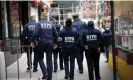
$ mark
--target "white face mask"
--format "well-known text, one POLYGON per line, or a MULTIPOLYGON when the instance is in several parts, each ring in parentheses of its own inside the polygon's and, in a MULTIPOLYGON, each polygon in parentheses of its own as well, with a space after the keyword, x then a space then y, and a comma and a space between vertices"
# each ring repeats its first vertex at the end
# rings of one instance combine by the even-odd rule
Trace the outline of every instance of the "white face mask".
POLYGON ((109 30, 111 29, 108 27, 104 29, 109 30))

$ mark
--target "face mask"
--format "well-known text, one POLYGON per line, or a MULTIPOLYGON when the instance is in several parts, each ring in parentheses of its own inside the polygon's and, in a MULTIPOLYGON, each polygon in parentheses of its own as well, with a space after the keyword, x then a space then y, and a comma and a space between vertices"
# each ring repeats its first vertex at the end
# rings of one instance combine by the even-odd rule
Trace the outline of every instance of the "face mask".
POLYGON ((110 30, 110 28, 105 28, 106 30, 110 30))

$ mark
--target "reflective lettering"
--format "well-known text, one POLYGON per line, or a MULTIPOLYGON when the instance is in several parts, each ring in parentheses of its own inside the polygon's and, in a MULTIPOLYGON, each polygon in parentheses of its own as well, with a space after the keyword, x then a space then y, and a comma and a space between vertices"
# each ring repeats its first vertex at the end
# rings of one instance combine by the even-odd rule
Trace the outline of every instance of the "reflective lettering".
POLYGON ((29 25, 28 28, 30 30, 34 30, 35 29, 35 25, 29 25))
POLYGON ((86 37, 87 41, 92 41, 97 40, 97 35, 87 35, 86 37))
POLYGON ((74 42, 74 37, 65 37, 65 42, 74 42))
POLYGON ((52 29, 52 24, 45 23, 41 23, 41 28, 44 29, 52 29))

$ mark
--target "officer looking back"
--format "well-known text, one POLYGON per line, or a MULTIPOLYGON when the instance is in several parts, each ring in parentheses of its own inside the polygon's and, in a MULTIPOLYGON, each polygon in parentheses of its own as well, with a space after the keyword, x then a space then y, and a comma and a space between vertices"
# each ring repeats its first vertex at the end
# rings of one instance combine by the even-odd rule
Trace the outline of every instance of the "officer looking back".
MULTIPOLYGON (((41 15, 41 19, 36 25, 36 26, 35 30, 33 34, 33 38, 32 40, 33 42, 35 38, 38 37, 39 39, 39 43, 37 47, 37 52, 38 54, 37 59, 39 63, 40 67, 42 71, 43 76, 42 79, 52 80, 52 73, 53 69, 52 62, 52 57, 53 45, 56 44, 57 39, 58 35, 56 30, 54 26, 51 22, 47 20, 47 14, 46 12, 42 12, 41 15), (46 58, 47 70, 46 67, 43 60, 44 58, 44 52, 46 52, 46 58)), ((31 43, 31 47, 32 46, 35 44, 31 43)))
POLYGON ((71 25, 72 27, 72 20, 68 18, 66 21, 66 25, 65 29, 62 30, 59 35, 62 39, 62 47, 63 45, 62 49, 64 58, 65 70, 65 79, 71 78, 69 79, 72 80, 74 79, 74 75, 75 61, 76 51, 76 47, 79 41, 79 35, 76 30, 72 29, 71 25), (70 60, 70 72, 69 69, 69 58, 70 60))
MULTIPOLYGON (((63 60, 62 47, 62 43, 61 45, 62 38, 60 37, 58 37, 57 43, 57 47, 58 48, 54 49, 53 53, 54 57, 54 72, 57 72, 58 66, 57 57, 58 59, 58 52, 59 54, 59 60, 60 66, 60 70, 63 70, 64 69, 63 64, 63 60)), ((56 24, 55 26, 58 33, 59 35, 61 26, 60 24, 56 24)))
MULTIPOLYGON (((30 18, 31 18, 30 22, 26 24, 22 33, 22 37, 24 40, 24 44, 26 45, 30 45, 30 43, 34 29, 35 29, 36 21, 35 20, 35 16, 31 16, 30 18)), ((30 47, 31 48, 25 47, 25 50, 27 54, 27 63, 28 67, 27 70, 30 70, 32 67, 32 56, 31 58, 32 48, 30 47), (30 50, 30 55, 29 53, 30 50)), ((36 48, 34 48, 34 65, 33 63, 34 67, 33 73, 34 72, 38 71, 37 68, 36 54, 36 48)))
MULTIPOLYGON (((86 23, 82 21, 79 19, 79 15, 78 14, 74 14, 73 17, 74 21, 72 25, 72 28, 76 29, 78 31, 80 35, 81 36, 83 32, 86 28, 86 23)), ((77 55, 77 62, 79 67, 79 71, 82 75, 83 71, 83 60, 84 54, 83 56, 84 48, 79 44, 77 48, 77 53, 80 53, 78 54, 77 55)))
POLYGON ((93 69, 95 72, 95 78, 96 80, 100 80, 101 79, 100 75, 99 66, 100 50, 100 47, 102 44, 101 40, 102 42, 103 38, 103 37, 100 31, 96 29, 94 29, 94 22, 93 21, 89 21, 88 24, 87 29, 83 32, 82 39, 82 43, 84 44, 82 44, 85 48, 85 54, 87 62, 88 67, 89 79, 90 80, 94 80, 93 69))

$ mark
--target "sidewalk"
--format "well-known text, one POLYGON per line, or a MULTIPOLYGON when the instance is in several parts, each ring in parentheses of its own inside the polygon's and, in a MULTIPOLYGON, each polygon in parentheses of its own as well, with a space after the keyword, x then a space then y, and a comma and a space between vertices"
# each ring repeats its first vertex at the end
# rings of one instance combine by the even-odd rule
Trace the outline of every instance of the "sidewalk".
MULTIPOLYGON (((101 54, 100 59, 100 66, 101 80, 113 80, 113 71, 109 68, 107 63, 104 61, 106 60, 104 56, 102 55, 104 54, 101 54)), ((19 61, 20 65, 20 71, 19 69, 20 73, 20 78, 19 80, 26 80, 30 80, 29 77, 30 79, 30 73, 28 72, 26 72, 27 66, 27 58, 25 52, 20 59, 19 61)), ((84 59, 84 74, 79 74, 78 69, 77 62, 74 64, 76 65, 75 68, 75 80, 88 80, 88 71, 86 61, 86 59, 84 59)), ((8 80, 17 80, 17 65, 15 62, 13 65, 9 66, 7 70, 8 74, 8 80)), ((57 73, 53 73, 53 80, 65 80, 64 77, 64 72, 65 74, 64 70, 62 71, 58 70, 58 71, 57 73)), ((36 80, 37 80, 40 75, 41 77, 41 71, 39 66, 39 71, 35 73, 32 72, 32 78, 31 80, 36 80)), ((45 57, 44 60, 46 63, 45 57)), ((119 78, 116 80, 120 80, 119 78)))

